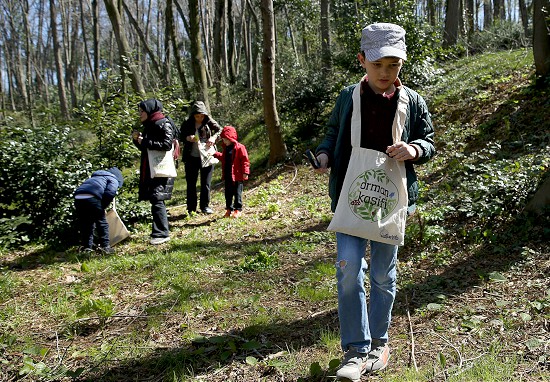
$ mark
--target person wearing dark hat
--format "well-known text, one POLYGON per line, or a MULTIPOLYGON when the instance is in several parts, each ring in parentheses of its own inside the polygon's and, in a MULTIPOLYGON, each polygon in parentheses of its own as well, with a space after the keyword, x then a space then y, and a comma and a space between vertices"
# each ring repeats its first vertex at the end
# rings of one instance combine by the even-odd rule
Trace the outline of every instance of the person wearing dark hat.
MULTIPOLYGON (((374 23, 362 29, 361 51, 356 58, 367 73, 360 82, 344 89, 340 94, 327 124, 327 134, 315 152, 320 166, 315 172, 326 173, 330 166, 329 194, 331 198, 331 208, 334 213, 339 203, 343 203, 340 194, 344 193, 343 185, 352 163, 354 168, 361 151, 366 148, 372 155, 395 159, 391 163, 400 169, 398 176, 405 194, 403 198, 404 217, 413 211, 418 194, 418 184, 414 166, 427 162, 435 155, 433 128, 429 111, 425 102, 419 94, 402 84, 398 76, 406 58, 405 29, 397 25, 388 23, 374 23)), ((341 344, 344 354, 341 364, 336 373, 337 380, 360 381, 362 373, 380 370, 387 366, 390 353, 388 334, 396 291, 396 270, 398 245, 387 243, 390 239, 381 229, 379 241, 347 234, 335 229, 337 244, 336 268, 341 344), (367 309, 367 297, 364 284, 367 270, 365 254, 370 245, 370 301, 367 309)))
POLYGON ((200 151, 202 146, 207 150, 214 145, 221 132, 221 127, 209 114, 203 101, 195 101, 191 106, 189 117, 182 124, 180 130, 180 140, 183 144, 182 159, 185 165, 187 208, 189 215, 196 213, 197 205, 197 182, 200 174, 200 209, 202 213, 209 214, 213 213, 210 204, 211 180, 215 165, 207 163, 203 168, 200 151))
POLYGON ((151 178, 150 166, 147 149, 166 151, 171 150, 176 133, 176 129, 171 120, 162 113, 162 103, 156 99, 148 99, 140 102, 138 106, 140 119, 144 130, 140 133, 136 131, 132 134, 133 142, 141 151, 140 169, 139 190, 138 200, 143 201, 149 201, 151 204, 151 211, 153 220, 150 243, 156 245, 164 243, 170 240, 169 226, 165 201, 171 199, 174 183, 174 178, 160 177, 151 178))
POLYGON ((113 253, 114 251, 110 245, 109 236, 109 226, 105 214, 105 210, 113 200, 118 190, 124 183, 121 171, 118 168, 114 167, 107 170, 99 170, 95 172, 74 191, 74 201, 77 219, 79 224, 81 250, 85 252, 89 251, 93 251, 94 241, 94 228, 96 229, 99 240, 98 250, 104 253, 113 253))

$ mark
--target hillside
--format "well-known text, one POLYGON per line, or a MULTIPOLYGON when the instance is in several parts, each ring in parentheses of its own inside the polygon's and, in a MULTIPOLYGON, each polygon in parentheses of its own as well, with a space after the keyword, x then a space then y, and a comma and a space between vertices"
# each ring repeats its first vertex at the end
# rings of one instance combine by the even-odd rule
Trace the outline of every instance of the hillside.
MULTIPOLYGON (((331 381, 336 360, 340 357, 334 271, 335 237, 325 230, 331 217, 327 192, 328 177, 314 174, 301 158, 267 170, 257 169, 245 187, 243 218, 223 219, 223 190, 219 183, 213 193, 214 216, 185 216, 183 175, 177 178, 175 196, 168 206, 173 240, 157 248, 147 245, 148 223, 132 227, 132 238, 118 246, 115 256, 83 256, 73 248, 61 253, 33 245, 25 250, 0 254, 0 381, 26 380, 133 381, 331 381)), ((532 58, 528 51, 513 51, 467 58, 445 67, 438 82, 422 91, 433 113, 438 154, 434 160, 418 169, 423 184, 419 212, 408 221, 407 241, 399 253, 399 287, 390 334, 392 351, 390 368, 364 381, 539 381, 550 380, 550 261, 548 209, 537 216, 523 210, 550 167, 550 105, 549 88, 534 88, 532 58)))

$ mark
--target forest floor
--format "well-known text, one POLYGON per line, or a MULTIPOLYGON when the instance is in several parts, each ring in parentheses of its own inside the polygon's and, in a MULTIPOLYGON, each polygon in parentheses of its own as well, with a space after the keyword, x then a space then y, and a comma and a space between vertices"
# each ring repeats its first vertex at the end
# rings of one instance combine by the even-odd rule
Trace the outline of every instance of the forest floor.
MULTIPOLYGON (((334 381, 334 369, 340 356, 335 270, 335 236, 326 230, 331 217, 328 194, 328 176, 313 173, 304 160, 254 172, 245 187, 243 216, 237 219, 224 219, 223 187, 215 181, 212 204, 215 214, 186 216, 183 173, 177 179, 174 198, 168 205, 172 240, 156 248, 148 244, 149 223, 133 225, 131 238, 116 246, 116 254, 107 256, 79 254, 74 247, 62 252, 39 246, 0 254, 0 381, 267 381, 334 381)), ((423 191, 417 214, 408 220, 407 241, 399 250, 398 289, 389 336, 392 353, 389 367, 379 374, 363 376, 363 381, 550 381, 550 255, 548 214, 530 216, 515 204, 529 201, 527 193, 549 167, 548 148, 548 112, 548 89, 532 90, 529 74, 521 67, 501 75, 507 80, 487 85, 481 104, 470 108, 467 100, 438 102, 433 110, 440 152, 431 164, 418 169, 423 191), (501 120, 503 113, 524 130, 521 148, 500 130, 488 136, 479 133, 501 120), (500 161, 485 158, 496 140, 502 148, 514 147, 499 157, 500 161), (525 167, 539 178, 533 180, 522 171, 525 167), (525 121, 544 122, 530 129, 525 121), (516 104, 513 114, 504 110, 516 104), (482 198, 491 193, 491 202, 482 198)))

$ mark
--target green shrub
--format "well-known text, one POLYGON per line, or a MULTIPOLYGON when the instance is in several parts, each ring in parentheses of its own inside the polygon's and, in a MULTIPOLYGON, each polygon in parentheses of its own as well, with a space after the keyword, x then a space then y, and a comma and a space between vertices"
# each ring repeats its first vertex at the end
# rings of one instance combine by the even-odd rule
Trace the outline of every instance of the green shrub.
POLYGON ((0 143, 0 207, 2 218, 0 231, 4 237, 1 243, 4 247, 20 244, 26 234, 31 240, 47 238, 53 242, 74 237, 74 226, 71 221, 72 193, 74 189, 88 174, 92 167, 90 162, 85 159, 84 146, 72 145, 69 127, 44 126, 33 129, 18 127, 9 127, 3 131, 4 138, 0 143))
POLYGON ((502 21, 493 25, 489 28, 482 31, 478 31, 474 33, 469 44, 469 51, 471 54, 482 53, 489 51, 510 50, 528 47, 530 46, 530 38, 526 35, 521 25, 522 24, 502 21))

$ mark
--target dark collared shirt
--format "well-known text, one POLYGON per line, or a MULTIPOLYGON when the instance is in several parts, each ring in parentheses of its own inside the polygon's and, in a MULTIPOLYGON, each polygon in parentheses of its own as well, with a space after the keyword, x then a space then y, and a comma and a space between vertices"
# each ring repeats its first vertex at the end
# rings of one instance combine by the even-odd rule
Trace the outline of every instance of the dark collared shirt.
POLYGON ((376 150, 385 153, 388 146, 393 145, 392 127, 397 107, 399 89, 389 96, 375 93, 369 86, 367 81, 361 81, 362 90, 361 97, 361 147, 376 150))

